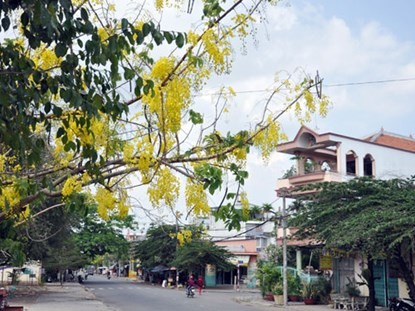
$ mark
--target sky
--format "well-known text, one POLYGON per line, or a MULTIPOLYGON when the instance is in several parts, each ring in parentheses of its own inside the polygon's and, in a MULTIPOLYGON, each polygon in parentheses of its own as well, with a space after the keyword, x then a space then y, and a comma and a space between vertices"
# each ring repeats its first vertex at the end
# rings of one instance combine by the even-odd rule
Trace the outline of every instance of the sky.
MULTIPOLYGON (((313 76, 318 72, 323 81, 323 93, 331 98, 332 106, 326 118, 315 117, 307 126, 319 133, 331 132, 358 138, 362 138, 379 131, 382 127, 385 131, 407 136, 411 135, 415 137, 415 105, 412 101, 415 97, 415 19, 412 14, 415 10, 415 1, 407 0, 388 1, 384 0, 295 0, 283 1, 266 11, 266 22, 261 23, 254 38, 247 38, 246 50, 235 48, 233 70, 231 74, 213 80, 199 100, 211 102, 215 99, 208 94, 223 85, 232 85, 238 95, 233 104, 239 115, 231 114, 223 121, 231 127, 248 126, 256 120, 258 104, 265 98, 265 91, 272 83, 276 73, 281 71, 292 72, 298 67, 313 76)), ((250 202, 257 205, 270 202, 277 210, 281 203, 276 196, 275 190, 276 182, 292 164, 288 156, 276 153, 272 154, 269 162, 266 166, 258 153, 254 151, 249 157, 247 166, 250 176, 245 186, 250 202)), ((301 126, 288 114, 281 121, 283 129, 291 141, 301 126)), ((174 18, 179 18, 176 25, 180 27, 190 16, 175 13, 174 18)), ((219 204, 218 200, 212 199, 211 205, 219 204)), ((169 21, 170 17, 165 16, 163 21, 169 21)))
MULTIPOLYGON (((314 118, 307 126, 319 133, 332 132, 358 138, 362 138, 379 131, 382 127, 386 131, 402 135, 415 137, 415 105, 413 101, 415 96, 415 20, 412 13, 415 9, 415 1, 351 0, 344 1, 326 0, 304 1, 294 0, 282 2, 268 14, 268 24, 256 47, 251 46, 247 54, 238 58, 234 65, 234 70, 231 76, 237 92, 241 90, 263 90, 268 81, 272 81, 274 73, 282 69, 291 72, 300 66, 312 76, 318 71, 323 81, 323 93, 329 96, 332 106, 326 118, 314 118)), ((258 154, 253 154, 248 162, 248 170, 251 176, 244 189, 248 190, 250 202, 259 205, 273 202, 274 208, 282 204, 276 197, 275 190, 276 181, 292 164, 288 156, 274 153, 265 167, 258 154)), ((255 108, 255 97, 261 96, 260 91, 241 95, 245 113, 248 117, 255 108)), ((291 141, 301 126, 290 117, 282 120, 283 129, 291 141)))

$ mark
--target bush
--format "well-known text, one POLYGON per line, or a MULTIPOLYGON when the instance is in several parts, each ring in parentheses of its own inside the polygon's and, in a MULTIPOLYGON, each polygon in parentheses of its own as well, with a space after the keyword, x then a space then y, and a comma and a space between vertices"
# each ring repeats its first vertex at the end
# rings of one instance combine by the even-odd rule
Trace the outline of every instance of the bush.
POLYGON ((256 271, 256 276, 259 281, 259 285, 262 295, 273 291, 273 287, 278 283, 282 284, 282 275, 280 271, 274 262, 268 261, 258 261, 258 267, 256 271))

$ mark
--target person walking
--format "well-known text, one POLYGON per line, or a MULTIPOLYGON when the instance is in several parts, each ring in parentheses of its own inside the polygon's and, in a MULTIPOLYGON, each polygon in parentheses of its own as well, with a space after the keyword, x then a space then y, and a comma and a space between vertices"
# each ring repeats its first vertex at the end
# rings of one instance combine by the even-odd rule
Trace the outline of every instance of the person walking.
POLYGON ((196 283, 198 286, 199 295, 201 295, 204 283, 203 279, 201 275, 200 274, 196 282, 196 283))

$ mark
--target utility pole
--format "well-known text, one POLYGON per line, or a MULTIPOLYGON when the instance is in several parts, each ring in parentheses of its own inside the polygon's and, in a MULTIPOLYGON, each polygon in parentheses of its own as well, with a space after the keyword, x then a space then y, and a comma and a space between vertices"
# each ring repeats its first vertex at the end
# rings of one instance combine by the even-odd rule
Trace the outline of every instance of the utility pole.
POLYGON ((281 218, 282 217, 283 239, 282 243, 283 247, 283 293, 284 307, 286 308, 288 305, 288 294, 287 273, 287 231, 286 233, 287 228, 287 224, 286 203, 286 197, 289 193, 288 189, 286 188, 282 188, 278 190, 278 196, 282 197, 283 201, 282 212, 281 218))

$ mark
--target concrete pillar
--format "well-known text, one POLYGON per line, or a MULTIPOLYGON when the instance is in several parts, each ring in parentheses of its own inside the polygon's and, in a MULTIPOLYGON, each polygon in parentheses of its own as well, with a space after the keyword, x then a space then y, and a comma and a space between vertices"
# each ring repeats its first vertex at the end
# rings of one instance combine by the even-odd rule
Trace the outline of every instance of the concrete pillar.
POLYGON ((296 249, 296 267, 298 271, 301 271, 302 269, 302 254, 301 249, 296 249))
POLYGON ((216 285, 216 266, 214 265, 208 264, 206 265, 205 274, 205 285, 211 287, 215 287, 216 285))

